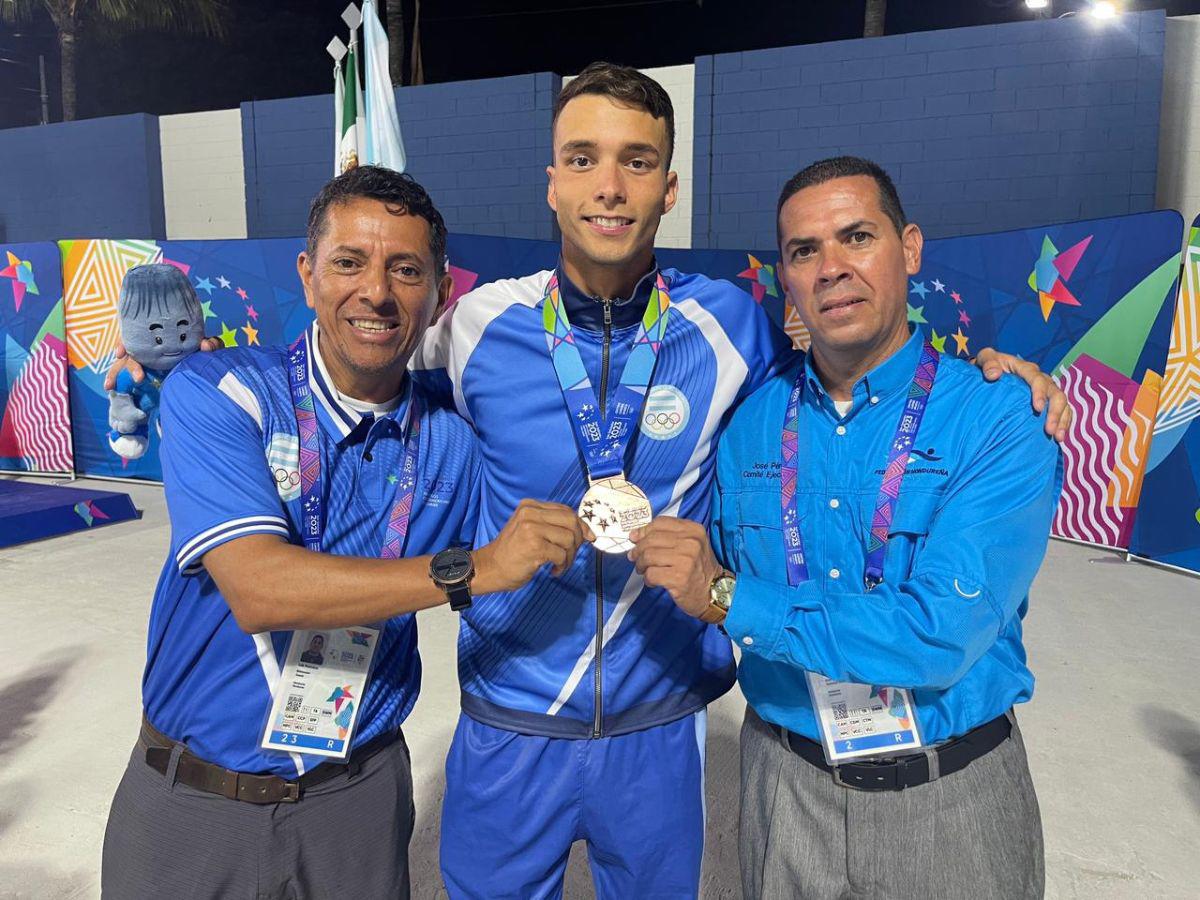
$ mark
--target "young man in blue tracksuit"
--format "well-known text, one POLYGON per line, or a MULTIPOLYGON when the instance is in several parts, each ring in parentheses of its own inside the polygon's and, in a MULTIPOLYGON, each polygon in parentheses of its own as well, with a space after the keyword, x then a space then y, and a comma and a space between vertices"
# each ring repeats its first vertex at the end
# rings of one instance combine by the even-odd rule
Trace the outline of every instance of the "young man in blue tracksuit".
MULTIPOLYGON (((766 381, 789 344, 751 297, 731 284, 657 267, 652 249, 658 222, 676 201, 677 178, 670 168, 674 132, 671 102, 659 84, 630 68, 594 63, 564 89, 556 102, 548 198, 562 232, 562 257, 556 270, 486 285, 468 294, 430 332, 414 359, 415 377, 429 388, 449 396, 480 437, 483 469, 478 542, 490 541, 523 496, 579 507, 596 533, 611 530, 611 515, 594 514, 597 484, 618 484, 623 501, 641 492, 655 514, 706 522, 717 440, 736 404, 766 381)), ((558 897, 571 843, 585 839, 599 897, 695 897, 698 891, 704 827, 703 779, 706 705, 732 687, 736 672, 728 638, 679 610, 664 590, 648 588, 625 555, 586 545, 560 578, 544 572, 518 591, 479 597, 463 616, 458 648, 463 710, 448 758, 441 849, 442 872, 451 897, 558 897)), ((1049 382, 1040 376, 1034 388, 1043 394, 1049 382)))

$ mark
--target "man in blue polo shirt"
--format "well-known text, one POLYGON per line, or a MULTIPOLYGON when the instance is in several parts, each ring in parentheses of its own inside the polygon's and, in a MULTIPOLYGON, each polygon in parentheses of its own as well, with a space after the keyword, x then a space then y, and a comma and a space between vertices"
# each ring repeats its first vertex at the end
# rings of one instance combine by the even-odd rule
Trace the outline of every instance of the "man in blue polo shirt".
POLYGON ((470 555, 475 531, 480 464, 471 427, 405 377, 407 361, 449 293, 443 219, 416 181, 385 169, 363 166, 328 183, 311 205, 307 250, 298 257, 299 274, 316 320, 291 348, 240 349, 193 355, 167 378, 162 397, 164 485, 172 529, 171 548, 151 609, 142 732, 112 805, 104 846, 102 891, 112 898, 408 896, 407 848, 413 821, 410 762, 399 728, 417 699, 420 677, 413 612, 447 602, 465 609, 472 593, 516 589, 545 564, 560 572, 572 559, 585 534, 573 510, 552 504, 523 502, 489 545, 470 555))
MULTIPOLYGON (((675 202, 678 181, 670 168, 674 134, 672 103, 660 85, 634 69, 596 62, 565 86, 555 104, 548 200, 562 232, 562 257, 555 270, 485 285, 463 297, 432 329, 414 359, 414 376, 445 396, 477 429, 485 468, 478 540, 489 541, 522 497, 536 497, 578 508, 598 536, 560 579, 543 574, 515 593, 484 598, 463 616, 458 656, 463 709, 448 758, 441 846, 442 872, 450 897, 558 897, 571 843, 586 840, 597 895, 604 897, 696 897, 703 849, 705 708, 734 683, 735 665, 726 636, 681 612, 625 558, 623 532, 649 514, 707 522, 715 445, 733 408, 768 379, 781 352, 790 358, 786 339, 749 295, 727 282, 659 267, 652 250, 658 223, 675 202)), ((1029 366, 1027 374, 1044 391, 1050 382, 1029 366)))
POLYGON ((1043 893, 1044 868, 1038 807, 1012 706, 1030 699, 1034 685, 1020 637, 1029 589, 1044 554, 1063 472, 1056 446, 1029 411, 1027 389, 1015 378, 986 386, 976 367, 941 355, 906 321, 906 279, 921 268, 922 232, 906 220, 892 182, 877 165, 857 158, 837 158, 816 163, 793 177, 782 191, 778 213, 781 282, 812 336, 812 348, 771 379, 739 408, 719 445, 711 535, 716 554, 697 523, 661 518, 637 534, 633 557, 647 584, 665 588, 683 611, 722 626, 742 652, 739 680, 749 704, 742 732, 741 865, 747 897, 1037 898, 1043 893))

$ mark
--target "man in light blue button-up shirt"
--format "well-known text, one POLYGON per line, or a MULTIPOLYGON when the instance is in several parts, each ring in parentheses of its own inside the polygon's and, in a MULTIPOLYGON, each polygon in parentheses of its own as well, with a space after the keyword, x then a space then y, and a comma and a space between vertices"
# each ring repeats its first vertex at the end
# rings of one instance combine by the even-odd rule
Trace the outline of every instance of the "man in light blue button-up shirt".
MULTIPOLYGON (((634 555, 649 584, 662 584, 686 612, 722 625, 742 652, 738 677, 750 706, 742 735, 742 810, 740 844, 744 889, 748 897, 1039 897, 1044 884, 1040 817, 1012 707, 1031 698, 1034 683, 1022 644, 1022 623, 1061 485, 1059 453, 1018 379, 989 386, 968 362, 941 355, 926 403, 917 373, 926 351, 925 336, 907 325, 906 279, 921 268, 922 232, 906 222, 893 184, 881 169, 863 160, 843 158, 816 163, 789 181, 779 202, 780 278, 812 336, 812 348, 750 397, 737 411, 720 444, 710 542, 691 524, 659 519, 640 534, 634 555), (883 690, 901 720, 910 721, 899 701, 908 691, 924 748, 829 762, 806 673, 883 690), (796 385, 795 514, 801 545, 789 579, 782 496, 788 467, 781 436, 796 385), (884 475, 901 420, 920 406, 924 415, 908 449, 884 475), (904 470, 897 499, 880 490, 898 466, 904 470), (871 559, 882 559, 882 573, 866 579, 871 559), (871 555, 873 525, 882 554, 871 555)), ((831 703, 829 718, 845 726, 847 711, 831 703)))

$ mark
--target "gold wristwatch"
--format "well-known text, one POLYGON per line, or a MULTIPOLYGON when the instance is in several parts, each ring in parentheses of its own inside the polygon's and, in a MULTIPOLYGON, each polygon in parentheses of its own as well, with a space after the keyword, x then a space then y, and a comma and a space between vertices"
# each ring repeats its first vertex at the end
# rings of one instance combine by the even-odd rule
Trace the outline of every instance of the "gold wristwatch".
POLYGON ((700 618, 704 621, 711 624, 720 624, 725 620, 731 605, 736 584, 734 573, 724 570, 710 581, 709 592, 709 605, 700 618))

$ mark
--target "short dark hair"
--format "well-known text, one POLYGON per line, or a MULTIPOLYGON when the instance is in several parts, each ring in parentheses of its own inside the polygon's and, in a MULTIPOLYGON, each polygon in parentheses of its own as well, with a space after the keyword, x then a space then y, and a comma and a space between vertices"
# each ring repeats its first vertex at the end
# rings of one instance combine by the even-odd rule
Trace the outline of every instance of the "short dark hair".
POLYGON ((821 160, 811 164, 794 175, 786 182, 779 196, 776 215, 777 231, 777 241, 783 236, 779 231, 779 217, 786 202, 802 189, 822 184, 842 177, 865 176, 872 178, 878 186, 881 208, 901 235, 908 222, 893 181, 884 169, 872 161, 855 156, 841 156, 821 160))
POLYGON ((325 185, 311 203, 307 226, 307 251, 309 255, 315 254, 317 243, 324 233, 328 211, 331 206, 346 203, 358 197, 380 200, 394 215, 406 214, 423 218, 429 223, 430 247, 436 269, 435 276, 439 278, 445 268, 447 231, 443 218, 424 188, 410 176, 380 166, 360 165, 334 178, 325 185))
POLYGON ((562 88, 553 107, 552 126, 556 124, 560 113, 569 101, 581 95, 590 94, 608 97, 621 103, 647 112, 655 118, 665 120, 668 137, 667 169, 669 169, 673 155, 675 139, 675 123, 673 106, 669 95, 658 82, 634 68, 607 62, 599 61, 590 64, 577 76, 562 88))

